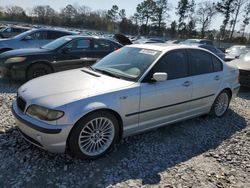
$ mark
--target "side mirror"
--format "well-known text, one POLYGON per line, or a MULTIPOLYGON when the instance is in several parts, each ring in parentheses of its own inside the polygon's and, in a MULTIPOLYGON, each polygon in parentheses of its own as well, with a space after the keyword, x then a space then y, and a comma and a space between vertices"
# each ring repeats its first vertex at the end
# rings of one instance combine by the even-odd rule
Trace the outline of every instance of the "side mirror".
POLYGON ((24 40, 31 40, 32 39, 31 36, 28 36, 24 37, 24 40))
POLYGON ((167 79, 167 73, 161 72, 157 72, 153 74, 153 76, 152 80, 157 81, 155 82, 160 82, 168 80, 167 79))

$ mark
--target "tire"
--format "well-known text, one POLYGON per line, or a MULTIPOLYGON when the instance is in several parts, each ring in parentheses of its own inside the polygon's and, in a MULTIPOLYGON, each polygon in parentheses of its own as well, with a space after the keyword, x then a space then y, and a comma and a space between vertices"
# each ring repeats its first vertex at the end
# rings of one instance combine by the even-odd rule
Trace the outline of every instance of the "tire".
POLYGON ((96 159, 101 157, 110 151, 113 147, 119 140, 119 128, 118 121, 113 114, 106 111, 99 111, 88 115, 77 122, 73 128, 69 136, 68 143, 69 150, 72 155, 79 158, 84 159, 96 159))
POLYGON ((34 78, 39 77, 44 75, 49 74, 53 72, 50 66, 46 65, 47 64, 38 63, 33 65, 29 68, 28 69, 26 73, 26 80, 30 80, 34 78))
POLYGON ((11 50, 13 49, 9 49, 3 48, 5 49, 0 49, 0 54, 11 50))
POLYGON ((223 116, 226 112, 229 106, 230 100, 231 100, 231 96, 229 92, 225 90, 221 92, 216 98, 214 102, 210 112, 209 115, 213 117, 217 117, 219 118, 223 116))

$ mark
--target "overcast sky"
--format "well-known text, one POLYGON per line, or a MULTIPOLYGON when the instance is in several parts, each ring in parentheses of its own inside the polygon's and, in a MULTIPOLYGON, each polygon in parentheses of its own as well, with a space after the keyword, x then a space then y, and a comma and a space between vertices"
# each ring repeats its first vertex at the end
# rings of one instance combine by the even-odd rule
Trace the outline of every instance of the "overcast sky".
MULTIPOLYGON (((89 7, 93 10, 107 10, 111 8, 112 6, 116 4, 119 8, 120 9, 125 9, 128 17, 135 13, 137 4, 138 4, 144 0, 0 0, 0 6, 4 6, 3 7, 11 5, 17 5, 22 7, 27 10, 31 10, 34 6, 39 5, 49 5, 54 9, 58 11, 65 7, 68 4, 73 4, 84 5, 89 7)), ((170 12, 170 21, 176 20, 177 20, 177 17, 175 13, 175 9, 177 6, 179 0, 169 0, 169 1, 172 5, 172 9, 170 12)), ((222 23, 223 18, 221 16, 217 16, 213 21, 211 28, 219 29, 219 28, 222 23)), ((239 29, 242 22, 242 14, 239 18, 240 22, 237 24, 236 29, 239 29)), ((209 1, 207 0, 195 0, 196 4, 201 3, 199 2, 209 1)), ((170 22, 166 23, 170 26, 170 22)), ((248 29, 249 31, 249 26, 248 29)))

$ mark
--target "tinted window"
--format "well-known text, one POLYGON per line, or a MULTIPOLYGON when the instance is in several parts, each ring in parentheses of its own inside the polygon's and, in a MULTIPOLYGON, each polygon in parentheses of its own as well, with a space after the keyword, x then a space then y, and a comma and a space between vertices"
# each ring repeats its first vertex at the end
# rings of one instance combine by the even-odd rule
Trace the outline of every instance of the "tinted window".
POLYGON ((214 72, 222 71, 223 67, 223 66, 220 60, 217 58, 213 56, 212 55, 214 70, 214 72))
POLYGON ((187 59, 186 55, 185 50, 173 50, 175 51, 171 51, 164 55, 160 60, 155 66, 152 70, 151 73, 150 77, 156 72, 164 72, 168 74, 168 80, 186 77, 188 74, 188 70, 187 59))
POLYGON ((45 35, 47 35, 46 31, 36 31, 38 32, 33 32, 35 33, 30 34, 31 39, 36 40, 42 40, 47 38, 47 36, 45 35))
POLYGON ((21 32, 21 29, 17 28, 12 28, 12 32, 21 32))
POLYGON ((48 39, 55 39, 65 36, 70 34, 68 34, 63 32, 55 31, 49 31, 47 32, 48 34, 48 39))
POLYGON ((212 55, 204 51, 200 50, 188 50, 189 56, 190 67, 190 71, 191 75, 196 75, 209 73, 213 72, 213 68, 212 55))
POLYGON ((103 51, 107 50, 108 51, 112 49, 113 51, 114 49, 114 48, 111 43, 111 42, 104 40, 100 39, 98 40, 94 40, 94 50, 105 50, 103 51))

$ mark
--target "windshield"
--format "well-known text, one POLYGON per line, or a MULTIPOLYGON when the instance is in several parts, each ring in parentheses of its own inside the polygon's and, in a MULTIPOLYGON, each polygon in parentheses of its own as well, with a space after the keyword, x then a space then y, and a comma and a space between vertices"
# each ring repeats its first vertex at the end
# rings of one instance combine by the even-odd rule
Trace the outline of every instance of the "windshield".
POLYGON ((98 71, 115 75, 117 77, 133 81, 138 81, 138 80, 153 62, 158 58, 161 53, 160 51, 144 49, 140 48, 128 47, 124 47, 110 54, 91 67, 97 71, 98 71))
POLYGON ((42 49, 53 50, 54 50, 62 46, 72 40, 72 38, 68 37, 64 37, 57 39, 41 47, 42 49))
POLYGON ((21 39, 27 36, 32 33, 33 33, 34 30, 29 30, 24 32, 23 32, 20 34, 13 37, 16 38, 21 38, 21 39))
POLYGON ((250 64, 250 52, 249 52, 247 53, 243 55, 242 54, 242 59, 243 57, 245 61, 249 61, 250 64))

